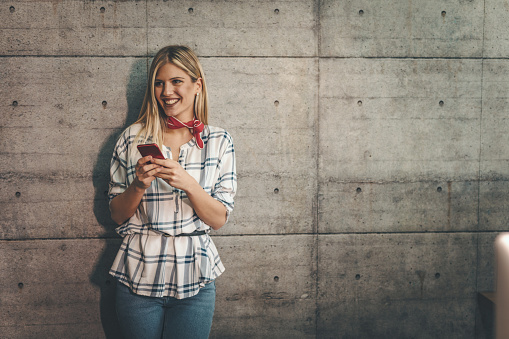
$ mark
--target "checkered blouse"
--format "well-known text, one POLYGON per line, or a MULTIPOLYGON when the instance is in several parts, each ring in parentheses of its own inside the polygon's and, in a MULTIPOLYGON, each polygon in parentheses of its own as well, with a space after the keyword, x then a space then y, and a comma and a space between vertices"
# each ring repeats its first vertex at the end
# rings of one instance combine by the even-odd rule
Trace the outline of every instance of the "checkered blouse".
MULTIPOLYGON (((180 299, 196 295, 201 287, 216 278, 225 270, 216 248, 208 233, 210 229, 195 213, 185 192, 171 186, 161 179, 157 177, 146 191, 135 214, 115 230, 123 237, 123 242, 110 270, 110 274, 129 287, 136 294, 155 297, 170 296, 180 299), (176 236, 182 233, 190 233, 196 230, 205 230, 207 234, 196 236, 176 236)), ((237 182, 234 150, 231 136, 225 130, 206 125, 201 135, 204 145, 203 149, 198 148, 194 139, 181 146, 178 162, 211 196, 225 205, 228 217, 233 208, 237 182)), ((138 124, 126 129, 117 142, 113 155, 110 168, 111 178, 109 192, 110 202, 117 195, 121 194, 135 180, 135 166, 140 156, 133 139, 142 126, 138 124)), ((164 145, 162 150, 167 158, 172 158, 171 150, 164 145)))

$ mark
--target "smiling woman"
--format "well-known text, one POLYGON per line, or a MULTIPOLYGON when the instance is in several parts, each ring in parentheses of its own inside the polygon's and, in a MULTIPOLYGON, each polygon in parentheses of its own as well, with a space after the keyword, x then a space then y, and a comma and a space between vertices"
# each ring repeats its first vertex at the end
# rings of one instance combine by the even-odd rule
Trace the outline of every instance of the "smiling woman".
POLYGON ((112 218, 119 224, 117 231, 124 239, 109 273, 118 279, 117 298, 117 314, 125 336, 129 338, 207 338, 210 331, 215 304, 215 279, 225 270, 209 233, 212 229, 217 230, 226 223, 231 212, 237 184, 234 147, 231 136, 223 129, 207 125, 207 94, 204 73, 196 56, 189 48, 182 46, 168 46, 159 51, 152 62, 147 89, 138 120, 124 131, 117 142, 113 155, 110 172, 111 177, 109 195, 112 218), (150 156, 141 157, 136 146, 147 142, 157 143, 166 159, 157 159, 150 156))
POLYGON ((194 109, 195 97, 201 92, 201 77, 194 82, 188 74, 178 67, 171 63, 167 63, 160 68, 157 72, 155 82, 155 96, 160 106, 168 117, 173 117, 183 121, 188 121, 194 119, 194 109))

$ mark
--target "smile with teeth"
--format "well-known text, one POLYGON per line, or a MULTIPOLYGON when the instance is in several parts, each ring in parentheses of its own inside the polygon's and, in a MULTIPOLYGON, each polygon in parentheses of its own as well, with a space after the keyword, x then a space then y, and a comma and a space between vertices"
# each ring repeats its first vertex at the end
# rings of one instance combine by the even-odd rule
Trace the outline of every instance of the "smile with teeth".
POLYGON ((166 105, 172 105, 179 101, 179 99, 168 99, 170 100, 166 100, 164 101, 166 105))

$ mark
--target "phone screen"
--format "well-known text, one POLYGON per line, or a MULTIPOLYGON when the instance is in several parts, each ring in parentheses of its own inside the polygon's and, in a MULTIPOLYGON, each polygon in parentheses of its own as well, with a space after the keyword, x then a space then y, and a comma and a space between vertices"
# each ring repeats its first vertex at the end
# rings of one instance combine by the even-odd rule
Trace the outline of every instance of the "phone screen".
POLYGON ((164 155, 162 153, 157 144, 151 143, 153 144, 146 144, 138 145, 137 147, 142 156, 144 157, 149 155, 157 159, 165 159, 164 155))

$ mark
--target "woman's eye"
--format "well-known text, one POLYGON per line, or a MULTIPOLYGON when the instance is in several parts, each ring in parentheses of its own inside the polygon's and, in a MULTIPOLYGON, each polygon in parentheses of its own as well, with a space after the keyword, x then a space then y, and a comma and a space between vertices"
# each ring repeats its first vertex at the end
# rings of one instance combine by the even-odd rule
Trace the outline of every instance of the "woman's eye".
POLYGON ((157 81, 153 84, 157 87, 158 87, 162 86, 162 82, 157 82, 157 81))
POLYGON ((175 84, 179 84, 183 82, 180 80, 173 80, 174 85, 175 84))

